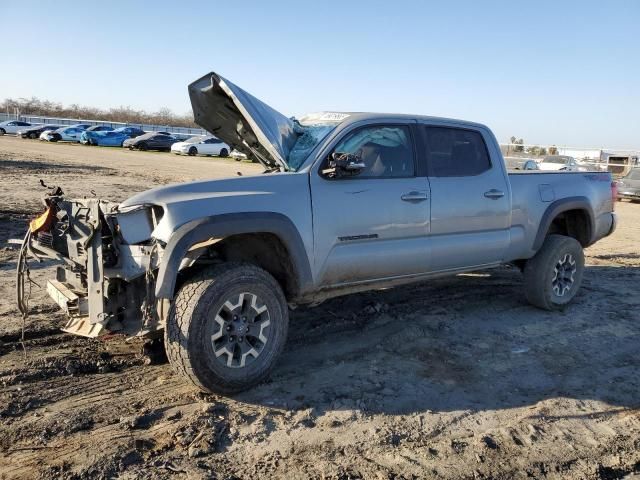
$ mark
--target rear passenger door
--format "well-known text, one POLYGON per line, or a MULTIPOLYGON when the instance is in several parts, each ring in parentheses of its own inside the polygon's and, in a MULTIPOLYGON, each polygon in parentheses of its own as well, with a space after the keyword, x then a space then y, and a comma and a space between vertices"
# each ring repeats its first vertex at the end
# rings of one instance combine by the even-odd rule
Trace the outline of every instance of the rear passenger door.
POLYGON ((431 190, 431 227, 432 271, 471 267, 501 262, 510 243, 511 206, 509 185, 503 166, 499 161, 493 162, 488 145, 495 149, 495 143, 490 133, 483 129, 463 128, 448 126, 422 124, 420 128, 431 190))

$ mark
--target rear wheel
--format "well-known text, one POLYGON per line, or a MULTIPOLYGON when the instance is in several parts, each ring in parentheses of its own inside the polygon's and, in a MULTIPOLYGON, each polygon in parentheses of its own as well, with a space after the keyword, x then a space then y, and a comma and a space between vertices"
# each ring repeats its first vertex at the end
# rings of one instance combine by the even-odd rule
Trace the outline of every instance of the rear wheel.
POLYGON ((581 284, 584 271, 584 255, 582 246, 576 239, 561 235, 549 235, 536 255, 527 261, 524 270, 524 278, 525 294, 528 301, 536 307, 548 310, 561 310, 574 298, 581 284))
POLYGON ((203 391, 230 394, 250 388, 265 379, 272 369, 285 344, 288 327, 288 312, 286 300, 280 286, 270 274, 254 265, 237 263, 228 263, 205 270, 195 278, 187 282, 176 295, 168 317, 165 332, 165 345, 168 358, 174 369, 203 391))
POLYGON ((188 155, 193 156, 197 155, 198 151, 196 147, 190 147, 188 151, 188 155))
POLYGON ((226 148, 222 148, 220 151, 219 156, 222 157, 228 157, 229 153, 227 149, 226 148))

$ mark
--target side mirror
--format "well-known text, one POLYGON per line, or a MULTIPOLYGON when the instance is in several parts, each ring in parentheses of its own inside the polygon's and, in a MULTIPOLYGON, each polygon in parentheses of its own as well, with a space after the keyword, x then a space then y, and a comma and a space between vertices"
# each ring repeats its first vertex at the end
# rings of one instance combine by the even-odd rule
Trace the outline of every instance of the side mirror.
POLYGON ((359 174, 365 167, 365 165, 360 157, 356 154, 337 152, 335 152, 330 155, 328 167, 334 171, 334 176, 353 176, 359 174))

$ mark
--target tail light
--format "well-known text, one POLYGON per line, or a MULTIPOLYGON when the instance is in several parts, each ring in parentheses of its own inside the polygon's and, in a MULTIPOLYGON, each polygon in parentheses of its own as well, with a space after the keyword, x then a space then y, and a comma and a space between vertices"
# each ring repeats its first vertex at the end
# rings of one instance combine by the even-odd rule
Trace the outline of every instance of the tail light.
POLYGON ((612 181, 611 184, 612 207, 612 210, 615 210, 615 205, 617 200, 618 194, 618 185, 616 181, 612 181))
POLYGON ((40 231, 46 231, 50 228, 53 218, 53 211, 51 207, 47 207, 47 208, 42 214, 30 221, 29 228, 32 233, 36 233, 40 231))

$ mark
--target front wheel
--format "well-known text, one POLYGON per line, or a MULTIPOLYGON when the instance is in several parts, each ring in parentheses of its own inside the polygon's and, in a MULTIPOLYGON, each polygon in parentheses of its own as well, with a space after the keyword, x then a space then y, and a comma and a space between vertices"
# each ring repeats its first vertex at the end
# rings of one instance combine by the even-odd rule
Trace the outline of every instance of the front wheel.
MULTIPOLYGON (((146 143, 142 142, 137 145, 138 150, 143 151, 147 151, 148 149, 148 147, 146 143)), ((132 148, 133 150, 133 145, 132 148)))
POLYGON ((191 156, 195 156, 198 152, 197 148, 195 147, 190 147, 188 151, 188 155, 191 156))
POLYGON ((584 254, 582 246, 576 239, 561 235, 549 235, 536 255, 527 261, 524 270, 524 282, 526 299, 533 305, 544 310, 561 310, 574 298, 581 284, 584 272, 584 254))
POLYGON ((254 265, 230 262, 207 269, 181 287, 175 298, 169 313, 165 330, 165 345, 168 358, 174 369, 203 391, 228 394, 245 390, 261 382, 268 376, 285 344, 288 327, 288 307, 281 287, 270 274, 254 265))
POLYGON ((229 153, 227 149, 226 148, 222 148, 219 153, 219 156, 222 157, 228 157, 229 153))
POLYGON ((28 136, 29 139, 35 139, 39 136, 35 133, 29 133, 28 136))
POLYGON ((6 134, 6 131, 2 128, 0 128, 0 136, 2 136, 6 134))

